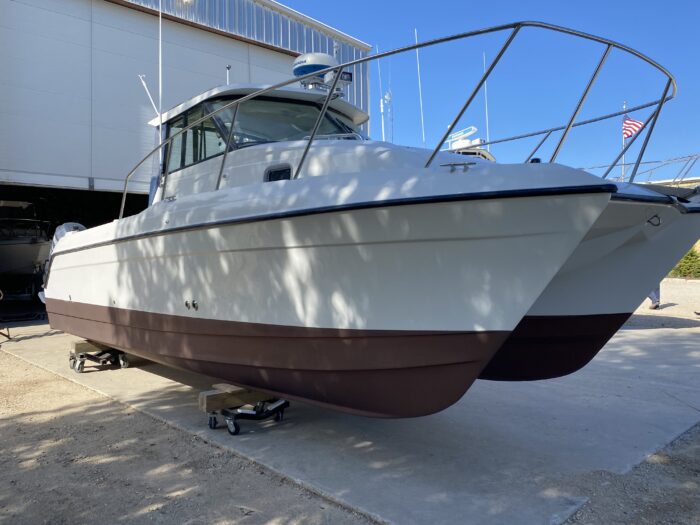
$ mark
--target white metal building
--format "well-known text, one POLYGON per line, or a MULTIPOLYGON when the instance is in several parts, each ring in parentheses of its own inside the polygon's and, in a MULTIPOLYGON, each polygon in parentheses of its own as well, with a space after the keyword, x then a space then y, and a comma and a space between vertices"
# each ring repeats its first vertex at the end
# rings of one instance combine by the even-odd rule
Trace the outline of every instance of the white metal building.
MULTIPOLYGON (((153 128, 145 123, 154 117, 154 110, 137 76, 143 73, 157 104, 158 88, 158 0, 0 0, 0 193, 12 186, 67 188, 76 190, 121 191, 124 178, 131 167, 155 146, 157 138, 153 128)), ((306 51, 339 52, 341 62, 367 55, 370 46, 271 0, 163 0, 163 110, 201 92, 226 82, 226 65, 231 65, 231 83, 272 83, 290 78, 293 57, 306 51)), ((346 94, 349 101, 368 110, 368 77, 366 64, 354 70, 355 81, 346 94)), ((147 193, 148 181, 143 178, 129 190, 147 193)))

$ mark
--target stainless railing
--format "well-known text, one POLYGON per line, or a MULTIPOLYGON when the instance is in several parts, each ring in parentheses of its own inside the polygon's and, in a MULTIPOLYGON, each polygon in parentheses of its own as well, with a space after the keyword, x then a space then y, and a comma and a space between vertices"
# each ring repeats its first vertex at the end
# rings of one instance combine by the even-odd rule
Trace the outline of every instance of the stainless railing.
MULTIPOLYGON (((126 176, 122 198, 119 219, 123 217, 129 181, 136 171, 149 159, 183 133, 228 108, 235 108, 246 101, 299 82, 330 73, 334 73, 334 78, 299 162, 292 178, 298 178, 333 96, 342 70, 348 67, 435 45, 487 34, 509 31, 506 40, 482 76, 430 155, 424 167, 429 168, 445 142, 516 37, 521 29, 528 27, 543 29, 566 34, 605 45, 605 49, 567 124, 557 127, 492 141, 481 145, 501 143, 541 135, 545 136, 525 160, 529 161, 553 133, 563 131, 549 162, 555 162, 572 128, 596 122, 648 107, 656 107, 651 115, 645 120, 641 129, 631 138, 603 176, 607 176, 644 130, 648 129, 636 160, 630 179, 634 179, 663 105, 677 94, 676 80, 664 67, 638 51, 614 41, 572 29, 536 21, 521 21, 435 39, 358 59, 279 83, 254 92, 232 101, 198 119, 163 141, 139 162, 126 176), (602 68, 614 48, 641 59, 662 73, 667 79, 662 96, 657 100, 640 105, 622 112, 612 113, 582 122, 575 122, 602 68)), ((233 120, 219 171, 216 189, 220 187, 225 163, 233 135, 234 124, 237 111, 234 109, 233 120)), ((167 158, 163 175, 163 195, 167 184, 167 158)))

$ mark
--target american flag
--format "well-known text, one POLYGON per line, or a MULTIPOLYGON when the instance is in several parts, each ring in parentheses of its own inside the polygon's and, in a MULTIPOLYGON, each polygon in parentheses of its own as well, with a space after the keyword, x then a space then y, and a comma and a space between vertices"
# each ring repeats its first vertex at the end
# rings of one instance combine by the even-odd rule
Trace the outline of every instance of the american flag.
POLYGON ((622 128, 623 136, 626 139, 630 138, 642 128, 643 122, 632 119, 629 116, 625 115, 622 128))

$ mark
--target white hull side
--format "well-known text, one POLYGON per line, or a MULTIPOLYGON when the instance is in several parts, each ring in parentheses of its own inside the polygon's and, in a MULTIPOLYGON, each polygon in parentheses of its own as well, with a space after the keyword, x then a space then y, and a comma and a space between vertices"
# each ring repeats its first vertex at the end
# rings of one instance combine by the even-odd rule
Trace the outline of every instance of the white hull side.
POLYGON ((700 214, 682 214, 671 205, 628 202, 612 200, 584 240, 537 300, 527 315, 532 316, 571 316, 631 313, 695 242, 700 234, 700 214), (646 221, 656 214, 661 218, 661 225, 655 227, 646 221))
MULTIPOLYGON (((512 330, 584 236, 610 200, 607 193, 477 200, 392 206, 216 226, 205 229, 179 231, 55 256, 46 293, 47 298, 132 310, 213 319, 291 326, 380 330, 428 330, 463 331, 512 330), (185 308, 185 300, 198 302, 198 311, 185 308)), ((72 235, 68 242, 76 247, 89 231, 72 235)), ((173 213, 164 221, 176 224, 185 219, 173 213)), ((197 212, 184 208, 190 217, 197 212)))

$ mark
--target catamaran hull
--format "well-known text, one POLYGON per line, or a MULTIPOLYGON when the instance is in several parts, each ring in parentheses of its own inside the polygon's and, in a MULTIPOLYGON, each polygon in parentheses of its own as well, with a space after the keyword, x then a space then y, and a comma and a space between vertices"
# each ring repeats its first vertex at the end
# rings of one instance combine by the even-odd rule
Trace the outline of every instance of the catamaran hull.
POLYGON ((563 376, 576 372, 588 364, 631 316, 632 312, 615 314, 525 316, 480 375, 480 379, 503 381, 527 381, 549 379, 563 376))
POLYGON ((481 380, 522 381, 556 378, 573 373, 587 365, 624 324, 647 295, 700 236, 700 213, 680 213, 678 209, 668 204, 637 203, 612 200, 584 240, 519 324, 480 375, 481 380))
MULTIPOLYGON (((383 417, 417 417, 444 409, 461 397, 601 213, 610 198, 609 192, 584 194, 483 199, 374 207, 266 220, 207 224, 83 246, 54 254, 46 293, 49 321, 55 328, 169 365, 208 374, 236 384, 353 413, 383 417)), ((91 234, 89 230, 71 235, 71 244, 91 234)), ((96 233, 104 239, 117 222, 96 233)), ((170 207, 168 219, 176 222, 176 207, 170 207)))
POLYGON ((256 324, 166 315, 50 300, 46 303, 52 327, 168 365, 213 376, 278 396, 306 400, 364 415, 387 417, 407 417, 435 412, 456 402, 463 394, 508 335, 508 331, 455 332, 347 330, 256 324))

